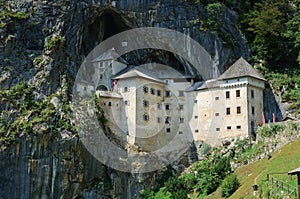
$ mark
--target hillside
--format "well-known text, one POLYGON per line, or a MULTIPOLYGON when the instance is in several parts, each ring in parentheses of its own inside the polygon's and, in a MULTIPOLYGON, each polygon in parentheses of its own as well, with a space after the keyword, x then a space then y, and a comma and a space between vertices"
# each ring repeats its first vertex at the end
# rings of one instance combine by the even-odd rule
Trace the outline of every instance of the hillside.
POLYGON ((300 139, 296 140, 296 141, 289 143, 274 153, 273 153, 271 158, 265 158, 254 163, 238 168, 235 172, 238 176, 241 183, 240 187, 230 198, 234 199, 237 198, 253 198, 253 191, 252 187, 255 183, 259 185, 259 190, 266 186, 265 182, 268 174, 275 173, 284 173, 282 174, 273 174, 271 175, 282 181, 286 181, 295 186, 297 185, 297 180, 294 175, 292 179, 286 174, 290 171, 299 167, 300 167, 300 139))

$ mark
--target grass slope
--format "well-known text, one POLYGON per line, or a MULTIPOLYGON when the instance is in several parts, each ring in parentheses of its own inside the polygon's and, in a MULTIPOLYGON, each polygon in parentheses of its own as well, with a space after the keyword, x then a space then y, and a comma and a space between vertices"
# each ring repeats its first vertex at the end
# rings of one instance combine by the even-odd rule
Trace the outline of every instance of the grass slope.
MULTIPOLYGON (((243 198, 244 199, 255 198, 253 195, 253 191, 252 186, 260 181, 265 180, 268 173, 278 173, 282 172, 286 174, 284 174, 271 175, 283 181, 288 180, 290 184, 296 186, 296 178, 294 175, 291 181, 290 177, 287 174, 290 171, 296 168, 300 167, 300 139, 297 140, 286 145, 274 153, 272 155, 271 159, 266 158, 248 165, 242 167, 237 169, 234 173, 236 173, 241 184, 239 188, 229 199, 239 199, 243 198)), ((206 198, 221 198, 220 189, 206 198)))

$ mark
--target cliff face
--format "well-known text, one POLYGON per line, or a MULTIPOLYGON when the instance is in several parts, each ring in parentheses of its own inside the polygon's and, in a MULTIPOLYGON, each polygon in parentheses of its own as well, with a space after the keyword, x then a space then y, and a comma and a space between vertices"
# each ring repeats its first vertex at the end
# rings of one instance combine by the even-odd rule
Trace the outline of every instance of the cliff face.
MULTIPOLYGON (((212 76, 217 77, 231 63, 241 56, 247 58, 249 54, 249 48, 242 34, 237 28, 237 14, 222 6, 221 32, 217 34, 212 33, 208 30, 200 30, 201 21, 207 19, 208 15, 204 7, 194 5, 189 3, 172 0, 142 0, 138 1, 128 0, 113 1, 99 0, 71 1, 67 0, 45 1, 25 0, 27 1, 9 1, 9 3, 1 3, 0 46, 0 85, 4 88, 22 81, 28 81, 34 85, 39 92, 47 95, 59 91, 66 86, 71 90, 77 71, 85 57, 95 46, 111 36, 129 29, 149 26, 173 29, 188 35, 200 43, 210 54, 218 69, 212 76), (221 35, 226 32, 227 38, 221 35)), ((80 143, 78 138, 63 138, 58 141, 52 140, 51 136, 24 136, 17 140, 15 145, 9 147, 4 152, 0 152, 0 199, 11 198, 113 198, 138 198, 140 189, 155 187, 155 174, 132 175, 115 171, 105 167, 91 156, 80 143)), ((185 61, 168 52, 160 52, 159 56, 150 56, 146 58, 142 52, 134 52, 130 56, 130 63, 137 64, 154 61, 169 65, 180 70, 189 66, 185 61)))
MULTIPOLYGON (((63 75, 67 75, 68 83, 72 82, 83 59, 95 46, 111 36, 126 30, 139 27, 159 27, 173 29, 186 34, 190 36, 198 42, 210 53, 215 65, 220 69, 213 76, 218 76, 220 72, 224 72, 224 68, 241 56, 247 58, 249 54, 249 49, 243 36, 237 28, 237 14, 225 7, 221 9, 222 15, 220 33, 214 34, 208 30, 200 30, 200 25, 208 18, 208 14, 203 7, 188 3, 170 0, 166 1, 155 1, 145 0, 139 1, 123 0, 115 2, 86 0, 81 2, 64 0, 54 1, 29 1, 11 2, 6 8, 15 12, 22 11, 27 17, 20 18, 7 16, 2 19, 2 28, 0 32, 2 43, 0 47, 0 59, 4 61, 1 68, 1 84, 7 86, 25 80, 30 80, 39 87, 41 91, 47 94, 55 92, 61 83, 63 75)), ((187 63, 166 52, 162 52, 159 57, 145 59, 142 54, 136 53, 129 62, 133 64, 139 64, 143 62, 159 61, 174 67, 186 67, 187 63)))

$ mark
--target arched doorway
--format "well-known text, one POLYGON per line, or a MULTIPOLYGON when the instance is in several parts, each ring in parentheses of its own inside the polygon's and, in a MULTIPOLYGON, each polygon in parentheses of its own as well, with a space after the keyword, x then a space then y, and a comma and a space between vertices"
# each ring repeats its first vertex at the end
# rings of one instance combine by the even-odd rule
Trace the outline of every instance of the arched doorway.
POLYGON ((107 87, 105 85, 101 85, 97 87, 96 90, 101 91, 108 91, 107 87))

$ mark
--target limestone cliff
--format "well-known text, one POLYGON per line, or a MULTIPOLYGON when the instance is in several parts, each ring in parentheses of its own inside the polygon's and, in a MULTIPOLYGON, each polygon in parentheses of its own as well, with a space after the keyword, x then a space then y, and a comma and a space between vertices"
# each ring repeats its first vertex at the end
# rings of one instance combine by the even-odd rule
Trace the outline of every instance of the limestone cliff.
MULTIPOLYGON (((200 29, 201 23, 209 18, 208 14, 204 7, 183 1, 173 0, 138 0, 121 0, 117 1, 97 0, 72 1, 66 0, 44 1, 38 0, 24 0, 20 1, 0 1, 0 42, 0 84, 2 89, 24 81, 32 83, 38 92, 47 95, 62 91, 66 87, 70 91, 78 69, 85 57, 95 46, 111 36, 129 29, 152 26, 173 29, 186 34, 190 36, 202 45, 210 54, 218 70, 214 72, 214 76, 218 76, 228 66, 240 56, 247 58, 249 54, 249 48, 242 34, 237 27, 237 14, 224 6, 220 9, 222 14, 220 32, 214 33, 208 29, 200 29)), ((87 152, 76 137, 70 138, 62 138, 58 141, 53 140, 49 135, 32 136, 28 135, 16 140, 16 143, 0 153, 0 199, 15 198, 138 198, 141 189, 155 187, 155 173, 133 176, 129 174, 111 170, 98 162, 87 152)), ((158 57, 156 52, 148 52, 154 56, 145 57, 145 53, 137 51, 129 55, 129 63, 134 64, 140 64, 154 61, 169 65, 179 70, 189 67, 187 62, 168 52, 160 52, 158 57)), ((64 96, 68 98, 72 93, 66 92, 64 96)))

